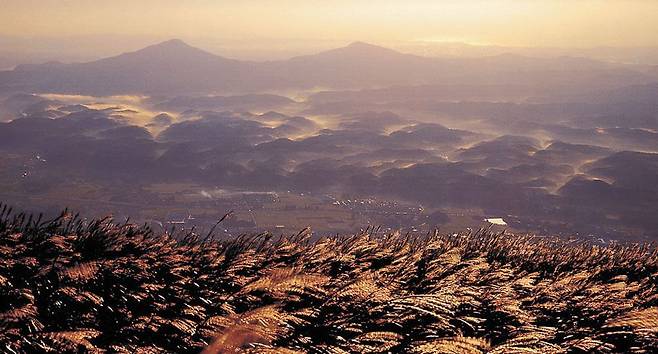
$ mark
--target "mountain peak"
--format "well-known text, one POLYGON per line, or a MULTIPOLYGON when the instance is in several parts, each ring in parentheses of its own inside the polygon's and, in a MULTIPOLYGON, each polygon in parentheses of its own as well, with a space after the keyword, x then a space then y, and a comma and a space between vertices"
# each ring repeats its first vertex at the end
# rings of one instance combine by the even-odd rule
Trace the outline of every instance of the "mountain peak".
POLYGON ((391 49, 384 47, 360 41, 356 41, 351 43, 344 47, 330 50, 321 53, 318 55, 333 57, 337 56, 341 57, 345 56, 355 58, 378 56, 381 57, 402 56, 403 54, 391 49))
POLYGON ((376 45, 361 41, 355 41, 346 46, 348 47, 346 48, 382 48, 376 45))
POLYGON ((176 50, 181 49, 197 49, 182 41, 184 40, 178 39, 170 39, 147 47, 143 49, 155 48, 166 49, 172 49, 176 50))
POLYGON ((147 58, 151 57, 166 58, 176 58, 180 59, 185 58, 202 58, 205 60, 209 60, 224 59, 213 54, 192 46, 179 39, 171 39, 166 41, 151 45, 137 51, 123 54, 115 58, 128 57, 136 57, 147 58))
POLYGON ((393 52, 398 53, 391 49, 384 47, 360 41, 355 41, 345 47, 341 48, 348 51, 357 52, 389 52, 389 53, 393 52))

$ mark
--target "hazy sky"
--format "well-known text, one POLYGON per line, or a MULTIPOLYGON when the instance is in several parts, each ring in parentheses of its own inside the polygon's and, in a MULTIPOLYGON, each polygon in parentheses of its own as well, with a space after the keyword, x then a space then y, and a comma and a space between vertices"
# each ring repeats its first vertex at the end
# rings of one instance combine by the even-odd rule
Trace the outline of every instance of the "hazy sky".
POLYGON ((456 41, 477 44, 490 44, 512 46, 552 46, 575 47, 610 46, 658 46, 658 1, 652 0, 383 0, 246 0, 234 1, 212 0, 102 0, 0 0, 0 35, 11 36, 40 37, 111 35, 128 35, 165 38, 174 37, 186 39, 201 38, 232 40, 257 40, 272 39, 365 40, 383 44, 398 41, 456 41))

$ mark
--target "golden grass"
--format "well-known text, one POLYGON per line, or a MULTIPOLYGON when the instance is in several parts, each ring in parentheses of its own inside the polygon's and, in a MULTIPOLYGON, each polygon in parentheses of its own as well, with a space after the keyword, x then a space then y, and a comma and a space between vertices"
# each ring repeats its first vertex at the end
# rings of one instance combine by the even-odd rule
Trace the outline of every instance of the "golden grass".
POLYGON ((82 223, 67 215, 47 223, 0 210, 0 351, 23 353, 43 352, 212 353, 521 353, 657 352, 658 348, 658 253, 652 245, 615 245, 604 247, 556 239, 494 234, 484 231, 456 236, 373 235, 367 231, 356 235, 309 241, 308 232, 278 239, 269 234, 245 235, 229 241, 203 241, 204 237, 189 234, 177 240, 130 225, 115 225, 106 220, 82 223))

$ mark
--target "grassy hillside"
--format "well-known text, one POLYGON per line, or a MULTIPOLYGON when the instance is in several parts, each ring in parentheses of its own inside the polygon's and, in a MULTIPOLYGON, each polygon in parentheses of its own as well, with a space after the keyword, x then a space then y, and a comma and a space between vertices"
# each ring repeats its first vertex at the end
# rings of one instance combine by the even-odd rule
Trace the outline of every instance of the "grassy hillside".
POLYGON ((117 225, 105 220, 84 223, 67 214, 48 223, 23 215, 14 215, 5 207, 0 209, 0 352, 95 352, 105 350, 122 353, 195 352, 299 353, 401 352, 408 353, 534 353, 655 352, 658 348, 658 294, 657 290, 658 252, 648 245, 598 247, 566 241, 486 233, 454 236, 429 235, 425 236, 383 235, 372 232, 311 242, 306 231, 291 237, 275 237, 267 234, 243 236, 226 242, 204 242, 204 237, 189 235, 180 241, 130 225, 117 225))

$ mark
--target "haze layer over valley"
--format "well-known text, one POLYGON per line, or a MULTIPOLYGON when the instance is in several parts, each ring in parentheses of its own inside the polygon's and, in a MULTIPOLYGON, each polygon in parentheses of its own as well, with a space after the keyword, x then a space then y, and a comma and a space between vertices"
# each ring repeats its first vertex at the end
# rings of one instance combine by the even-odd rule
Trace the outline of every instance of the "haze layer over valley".
POLYGON ((529 233, 590 236, 607 243, 610 239, 656 239, 658 230, 658 73, 653 65, 611 63, 583 57, 530 57, 508 54, 467 58, 416 56, 361 42, 316 54, 275 61, 253 62, 220 57, 177 40, 171 40, 136 51, 88 63, 24 65, 0 73, 0 198, 27 209, 59 211, 65 205, 92 214, 128 215, 158 227, 210 226, 229 209, 236 212, 223 226, 226 234, 266 230, 296 231, 311 225, 318 234, 345 232, 370 225, 426 232, 435 227, 452 230, 483 226, 485 219, 502 219, 509 229, 529 233))

